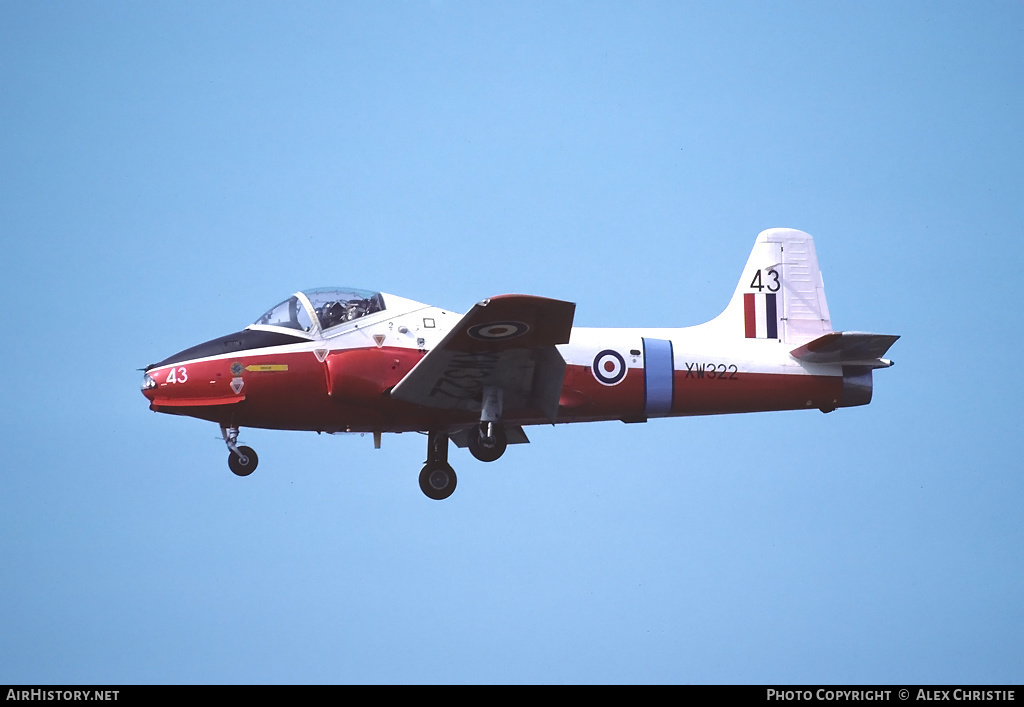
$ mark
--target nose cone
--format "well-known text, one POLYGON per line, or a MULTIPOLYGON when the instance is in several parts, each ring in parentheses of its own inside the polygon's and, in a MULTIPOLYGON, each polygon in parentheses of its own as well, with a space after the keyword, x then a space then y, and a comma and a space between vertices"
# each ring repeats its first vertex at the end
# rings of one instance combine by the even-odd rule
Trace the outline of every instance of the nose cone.
POLYGON ((309 336, 300 336, 279 332, 247 329, 210 340, 183 350, 159 362, 146 367, 141 387, 143 395, 151 402, 151 409, 163 411, 167 408, 203 406, 213 404, 219 404, 238 395, 238 391, 228 387, 231 376, 226 368, 233 359, 251 350, 309 341, 309 336), (221 403, 209 403, 216 399, 221 403))
POLYGON ((150 375, 149 370, 153 366, 151 366, 146 369, 141 386, 142 393, 151 403, 154 398, 157 385, 156 380, 150 375))

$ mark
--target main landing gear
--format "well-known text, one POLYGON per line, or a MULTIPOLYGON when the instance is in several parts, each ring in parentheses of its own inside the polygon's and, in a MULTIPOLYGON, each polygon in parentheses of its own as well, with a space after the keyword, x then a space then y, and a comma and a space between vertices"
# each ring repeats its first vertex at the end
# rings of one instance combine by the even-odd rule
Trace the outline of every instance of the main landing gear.
MULTIPOLYGON (((468 438, 468 447, 475 458, 488 463, 501 457, 507 447, 507 436, 501 423, 502 403, 502 392, 500 388, 486 387, 483 392, 481 407, 481 419, 475 430, 470 431, 468 438)), ((449 438, 448 433, 433 431, 428 433, 428 450, 426 463, 418 476, 421 489, 425 495, 434 500, 442 500, 447 498, 454 492, 457 482, 456 474, 448 461, 448 446, 449 438)))
MULTIPOLYGON (((454 492, 457 482, 457 476, 448 461, 448 451, 449 435, 444 432, 433 431, 428 433, 427 460, 419 475, 420 488, 427 497, 436 500, 444 500, 454 492)), ((468 446, 474 457, 481 461, 488 462, 493 461, 501 457, 507 447, 507 439, 502 425, 497 422, 482 423, 478 427, 470 431, 468 437, 468 446)))
POLYGON ((428 441, 427 460, 419 476, 420 487, 424 494, 434 500, 442 500, 447 498, 454 492, 457 482, 457 478, 453 469, 447 461, 449 436, 445 433, 441 432, 428 432, 428 441))
POLYGON ((484 388, 481 400, 481 415, 479 424, 475 433, 471 432, 468 441, 468 445, 473 456, 481 461, 490 462, 495 460, 502 456, 507 446, 507 439, 500 421, 502 416, 503 398, 502 389, 492 386, 488 386, 484 388))
POLYGON ((503 428, 500 424, 491 422, 485 423, 481 422, 476 430, 470 432, 468 440, 468 447, 472 455, 480 461, 487 462, 495 461, 503 455, 507 446, 507 439, 503 428))
POLYGON ((230 470, 238 476, 248 476, 255 470, 258 464, 258 457, 255 451, 250 447, 237 445, 237 438, 240 430, 235 427, 227 428, 221 427, 222 436, 229 450, 228 463, 230 470))

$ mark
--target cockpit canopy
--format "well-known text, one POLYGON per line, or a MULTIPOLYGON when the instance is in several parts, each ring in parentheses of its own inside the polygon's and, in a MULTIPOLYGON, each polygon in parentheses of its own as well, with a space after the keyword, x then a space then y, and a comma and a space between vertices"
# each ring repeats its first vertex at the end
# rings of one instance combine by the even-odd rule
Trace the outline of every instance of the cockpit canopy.
POLYGON ((278 327, 301 331, 311 334, 317 329, 322 332, 353 321, 362 317, 385 309, 382 294, 365 290, 346 288, 318 288, 299 292, 269 310, 255 322, 253 326, 278 327))

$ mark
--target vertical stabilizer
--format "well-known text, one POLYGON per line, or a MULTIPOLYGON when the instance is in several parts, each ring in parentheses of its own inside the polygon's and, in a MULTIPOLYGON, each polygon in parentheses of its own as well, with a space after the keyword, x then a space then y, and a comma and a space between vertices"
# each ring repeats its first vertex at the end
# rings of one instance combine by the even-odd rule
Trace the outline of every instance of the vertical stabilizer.
POLYGON ((793 229, 768 229, 759 234, 730 303, 724 312, 710 323, 723 334, 740 338, 776 340, 790 344, 803 344, 832 331, 822 278, 812 238, 809 234, 793 229))

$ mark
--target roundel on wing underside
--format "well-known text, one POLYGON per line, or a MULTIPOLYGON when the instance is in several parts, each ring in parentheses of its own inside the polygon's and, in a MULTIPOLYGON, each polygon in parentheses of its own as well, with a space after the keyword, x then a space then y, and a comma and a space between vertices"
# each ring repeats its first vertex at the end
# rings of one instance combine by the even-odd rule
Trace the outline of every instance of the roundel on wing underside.
POLYGON ((592 366, 592 372, 596 379, 601 383, 608 386, 615 385, 622 381, 626 373, 626 364, 622 355, 611 349, 602 351, 595 356, 592 366))
POLYGON ((497 341, 515 338, 521 336, 529 331, 529 326, 523 322, 513 321, 501 321, 481 324, 470 327, 467 332, 472 338, 485 341, 497 341))

